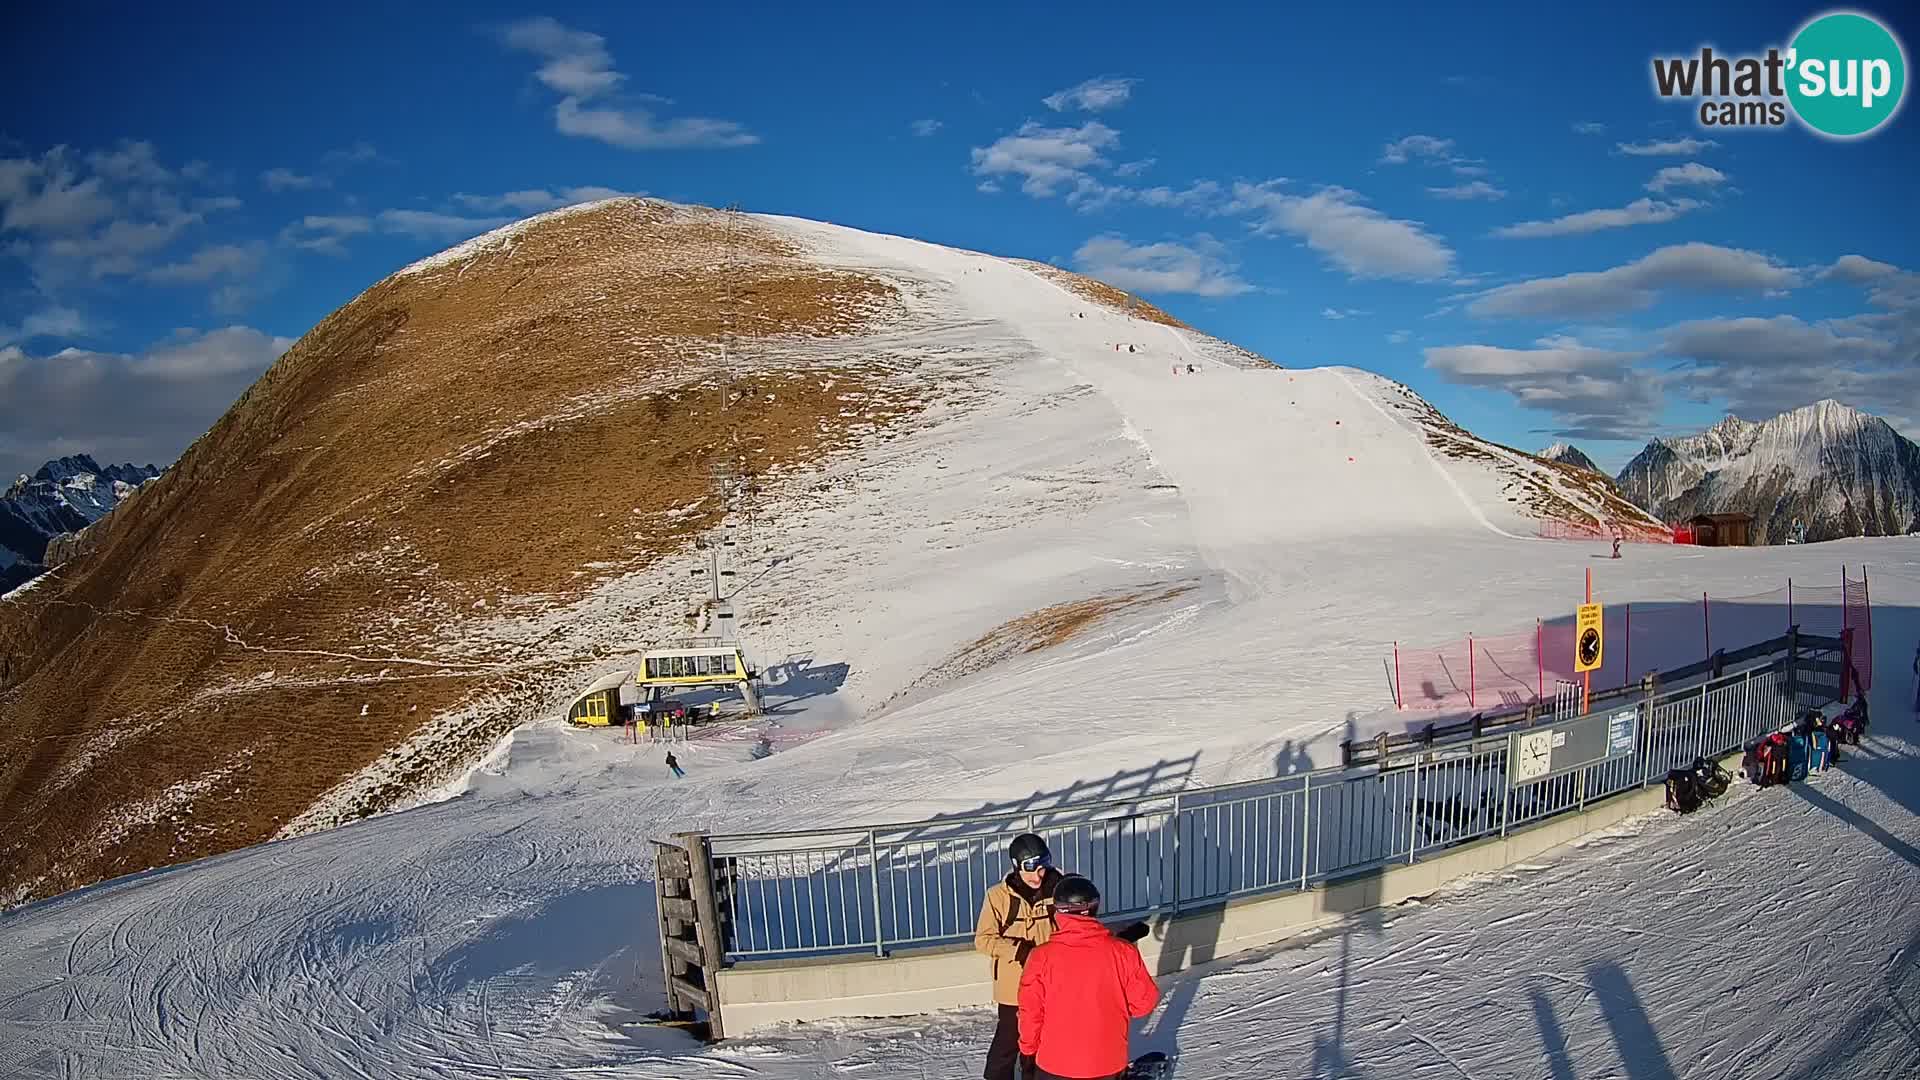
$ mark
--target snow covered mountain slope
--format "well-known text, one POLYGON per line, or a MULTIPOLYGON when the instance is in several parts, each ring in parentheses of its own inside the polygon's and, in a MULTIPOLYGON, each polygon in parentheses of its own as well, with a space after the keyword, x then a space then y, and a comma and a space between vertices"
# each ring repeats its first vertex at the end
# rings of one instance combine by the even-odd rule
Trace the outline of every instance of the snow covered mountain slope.
MULTIPOLYGON (((802 1080, 870 1076, 976 1077, 994 1019, 987 1008, 905 1019, 798 1025, 708 1046, 639 1023, 662 999, 647 838, 686 827, 836 821, 851 799, 894 800, 889 818, 1136 791, 1137 742, 1172 752, 1163 779, 1213 758, 1217 728, 1287 730, 1288 716, 1215 708, 1211 672, 1199 666, 1186 674, 1184 716, 1118 703, 950 695, 756 759, 748 741, 709 737, 678 750, 689 776, 674 780, 655 749, 545 723, 520 729, 453 800, 98 886, 0 916, 0 1044, 8 1077, 229 1076, 272 1078, 503 1076, 619 1080, 802 1080)), ((1358 913, 1318 934, 1162 980, 1163 1004, 1134 1033, 1135 1048, 1178 1051, 1181 1075, 1247 1080, 1284 1076, 1697 1076, 1823 1080, 1913 1075, 1920 1062, 1905 1013, 1920 990, 1920 746, 1903 732, 1912 685, 1883 673, 1869 744, 1811 783, 1757 790, 1741 784, 1717 805, 1687 818, 1646 817, 1562 851, 1388 910, 1358 913), (1801 1038, 1780 1038, 1780 1016, 1804 1013, 1811 1001, 1823 1017, 1801 1038), (1704 951, 1702 944, 1758 936, 1796 946, 1704 951)), ((1325 585, 1327 600, 1373 583, 1368 602, 1440 604, 1491 572, 1520 587, 1499 588, 1490 612, 1524 612, 1574 591, 1588 554, 1558 543, 1510 544, 1489 536, 1427 556, 1404 548, 1409 573, 1369 560, 1325 585)), ((1750 553, 1648 547, 1597 579, 1609 602, 1746 586, 1831 569, 1835 549, 1782 548, 1750 553)), ((1902 540, 1847 542, 1846 557, 1874 563, 1879 672, 1902 672, 1920 623, 1920 560, 1902 540)), ((1313 664, 1322 627, 1306 619, 1270 627, 1248 619, 1278 669, 1313 664)), ((1139 664, 1192 621, 1106 649, 1139 664)), ((1037 658, 1057 672, 1094 668, 1098 646, 1089 641, 1065 656, 1037 658)), ((1270 773, 1298 760, 1278 745, 1258 765, 1270 773)))
POLYGON ((22 474, 0 497, 0 593, 39 571, 50 538, 78 530, 98 520, 161 470, 153 466, 118 465, 103 467, 84 454, 49 461, 32 475, 22 474))
MULTIPOLYGON (((1009 260, 805 222, 622 201, 510 228, 380 285, 315 330, 115 528, 107 545, 0 608, 61 644, 0 707, 63 705, 85 720, 0 743, 13 792, 0 809, 29 844, 7 851, 9 900, 40 896, 115 870, 228 851, 0 914, 0 1073, 25 1076, 495 1076, 806 1080, 845 1075, 977 1076, 986 1014, 798 1029, 707 1048, 633 1022, 660 1003, 647 838, 676 832, 901 820, 1270 776, 1332 759, 1339 739, 1393 723, 1387 642, 1528 629, 1578 603, 1587 569, 1606 604, 1736 597, 1834 576, 1836 548, 1750 551, 1648 547, 1602 563, 1591 546, 1530 540, 1537 503, 1590 498, 1555 466, 1472 438, 1403 388, 1354 369, 1263 368, 1232 347, 1009 260), (655 748, 552 722, 570 692, 678 628, 704 480, 703 424, 725 401, 765 440, 761 504, 740 526, 742 637, 767 678, 768 722, 714 724, 677 751, 687 778, 666 772, 655 748), (729 352, 754 382, 725 396, 704 346, 725 328, 710 275, 733 254, 749 269, 736 317, 764 319, 729 352), (358 822, 440 784, 460 797, 358 822)), ((1718 1076, 1897 1074, 1911 1054, 1890 1001, 1908 991, 1918 845, 1905 742, 1886 742, 1886 763, 1799 788, 1735 795, 1715 810, 1511 878, 1345 925, 1332 936, 1169 986, 1148 1038, 1178 1048, 1196 1075, 1262 1079, 1324 1037, 1322 1074, 1538 1076, 1543 1055, 1567 1076, 1715 1069, 1718 1076), (1803 948, 1770 951, 1765 969, 1701 961, 1700 943, 1750 934, 1757 911, 1803 948), (1810 1001, 1826 1004, 1845 1044, 1777 1039, 1754 1060, 1758 1026, 1810 1001), (1539 1043, 1512 1044, 1531 1016, 1539 1043)), ((1880 672, 1900 672, 1919 627, 1920 567, 1905 539, 1841 548, 1873 566, 1880 672)), ((1908 687, 1883 675, 1877 715, 1892 718, 1908 687)), ((1785 614, 1753 603, 1753 633, 1776 634, 1785 614)))
MULTIPOLYGON (((620 199, 540 216, 470 241, 381 281, 308 333, 87 553, 0 610, 28 644, 23 678, 0 692, 23 723, 0 728, 0 813, 24 826, 0 838, 0 885, 24 897, 338 823, 411 802, 461 775, 516 725, 559 711, 572 690, 682 632, 696 535, 723 519, 707 480, 718 457, 752 480, 753 506, 735 513, 742 639, 784 706, 783 733, 873 728, 857 748, 823 735, 858 780, 827 793, 850 812, 885 807, 905 793, 879 779, 931 754, 966 783, 1049 785, 1053 739, 1037 731, 953 744, 979 717, 1043 707, 1084 711, 1079 737, 1116 742, 1130 758, 1187 760, 1191 780, 1262 774, 1284 743, 1299 752, 1385 705, 1377 659, 1391 639, 1451 636, 1500 583, 1408 607, 1379 596, 1387 582, 1421 588, 1427 560, 1531 543, 1540 515, 1609 513, 1570 471, 1473 438, 1403 386, 1349 368, 1281 369, 1107 288, 1052 268, 811 222, 620 199), (1193 669, 1207 672, 1207 707, 1246 720, 1206 731, 1158 720, 1195 709, 1193 669)), ((751 803, 756 814, 824 797, 808 787, 751 803)))
POLYGON ((1596 472, 1600 471, 1598 466, 1586 455, 1576 447, 1564 442, 1558 442, 1538 452, 1535 456, 1544 460, 1561 463, 1596 472))
POLYGON ((1792 534, 1794 521, 1802 521, 1812 542, 1844 536, 1901 535, 1920 527, 1920 448, 1879 418, 1829 399, 1756 423, 1730 416, 1698 436, 1653 441, 1625 467, 1617 480, 1630 499, 1675 523, 1697 513, 1740 511, 1755 515, 1755 543, 1780 543, 1792 534))

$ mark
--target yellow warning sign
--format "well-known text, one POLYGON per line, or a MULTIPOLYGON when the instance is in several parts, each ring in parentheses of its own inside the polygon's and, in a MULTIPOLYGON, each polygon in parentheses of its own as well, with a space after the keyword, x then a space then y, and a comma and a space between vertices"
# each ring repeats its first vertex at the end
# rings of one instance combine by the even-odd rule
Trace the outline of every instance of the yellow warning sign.
POLYGON ((1575 672, 1590 672, 1598 669, 1603 665, 1604 643, 1602 605, 1596 603, 1582 604, 1577 610, 1575 644, 1575 672))

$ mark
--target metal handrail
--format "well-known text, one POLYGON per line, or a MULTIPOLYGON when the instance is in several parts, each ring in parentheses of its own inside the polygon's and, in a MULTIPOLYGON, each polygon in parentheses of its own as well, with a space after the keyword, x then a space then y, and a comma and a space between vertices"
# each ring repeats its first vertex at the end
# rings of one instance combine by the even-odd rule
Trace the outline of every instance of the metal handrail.
POLYGON ((1515 783, 1508 774, 1507 732, 1404 748, 1376 762, 1168 792, 873 826, 850 826, 701 837, 705 869, 721 885, 722 913, 710 933, 721 944, 721 963, 760 957, 821 957, 859 950, 883 957, 900 948, 963 941, 971 934, 978 894, 1005 873, 999 855, 1000 834, 1015 828, 1048 834, 1066 860, 1109 883, 1110 915, 1183 912, 1245 896, 1301 888, 1388 864, 1417 862, 1430 853, 1588 807, 1594 802, 1655 784, 1699 755, 1729 752, 1791 717, 1798 705, 1837 697, 1830 663, 1790 633, 1784 651, 1793 661, 1758 656, 1746 668, 1684 686, 1645 686, 1638 746, 1632 753, 1578 767, 1534 783, 1515 783))
MULTIPOLYGON (((712 842, 736 843, 823 837, 861 837, 869 834, 1014 821, 1061 813, 1088 814, 1107 809, 1138 806, 1149 801, 1212 795, 1246 788, 1282 784, 1307 777, 1322 779, 1337 776, 1375 774, 1399 753, 1414 758, 1444 750, 1451 751, 1488 745, 1505 746, 1505 732, 1442 741, 1439 737, 1431 746, 1419 742, 1390 745, 1389 758, 1351 766, 1331 765, 1292 774, 1197 787, 1178 788, 1115 799, 998 812, 892 822, 808 829, 709 834, 712 842)), ((1787 635, 1738 650, 1745 660, 1763 657, 1787 649, 1787 635)), ((1839 640, 1801 634, 1798 642, 1810 650, 1839 649, 1839 640)), ((1711 679, 1685 687, 1668 686, 1665 676, 1654 676, 1667 693, 1693 692, 1716 681, 1711 679)), ((1695 679, 1706 669, 1698 664, 1676 669, 1695 679)))

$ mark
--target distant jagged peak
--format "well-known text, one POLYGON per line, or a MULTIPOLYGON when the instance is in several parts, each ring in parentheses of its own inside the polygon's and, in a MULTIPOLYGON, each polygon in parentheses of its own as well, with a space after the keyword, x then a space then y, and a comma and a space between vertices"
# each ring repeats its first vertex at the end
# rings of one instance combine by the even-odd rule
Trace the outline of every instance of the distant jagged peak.
POLYGON ((1570 443, 1561 441, 1554 443, 1538 452, 1535 456, 1545 460, 1593 471, 1600 472, 1599 467, 1590 457, 1570 443))
POLYGON ((81 453, 53 459, 45 463, 34 475, 33 479, 42 480, 57 485, 73 477, 81 475, 99 475, 103 469, 89 454, 81 453))
POLYGON ((1759 428, 1760 424, 1745 420, 1730 413, 1721 420, 1708 429, 1704 434, 1720 436, 1730 441, 1759 428))
POLYGON ((1770 423, 1791 428, 1817 430, 1824 434, 1847 434, 1879 422, 1878 417, 1832 398, 1827 398, 1782 414, 1770 423))

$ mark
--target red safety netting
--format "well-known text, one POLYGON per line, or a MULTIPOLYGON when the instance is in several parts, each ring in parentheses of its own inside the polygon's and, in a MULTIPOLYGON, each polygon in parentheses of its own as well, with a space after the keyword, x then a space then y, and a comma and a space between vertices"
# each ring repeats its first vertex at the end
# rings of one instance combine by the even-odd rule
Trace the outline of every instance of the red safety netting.
POLYGON ((1855 688, 1864 693, 1873 689, 1873 648, 1871 610, 1866 569, 1862 568, 1861 578, 1855 582, 1843 567, 1842 608, 1845 629, 1851 631, 1851 641, 1848 653, 1855 688))
MULTIPOLYGON (((1776 590, 1737 596, 1610 605, 1603 607, 1604 643, 1601 666, 1591 674, 1595 690, 1629 685, 1650 673, 1670 670, 1779 637, 1796 624, 1803 633, 1838 638, 1844 629, 1853 628, 1857 686, 1871 687, 1870 611, 1864 577, 1841 586, 1806 586, 1791 582, 1776 590)), ((1572 614, 1540 620, 1532 631, 1487 636, 1465 635, 1451 642, 1422 646, 1396 645, 1393 660, 1396 703, 1404 709, 1462 712, 1501 709, 1552 698, 1556 681, 1581 681, 1574 669, 1575 620, 1572 614)))
POLYGON ((1538 531, 1540 538, 1548 539, 1587 541, 1609 541, 1617 534, 1623 542, 1667 544, 1674 543, 1674 535, 1670 530, 1652 528, 1634 523, 1583 521, 1579 522, 1548 518, 1541 521, 1538 531))

